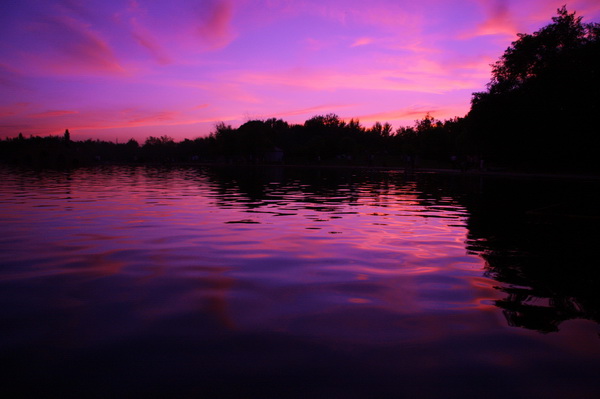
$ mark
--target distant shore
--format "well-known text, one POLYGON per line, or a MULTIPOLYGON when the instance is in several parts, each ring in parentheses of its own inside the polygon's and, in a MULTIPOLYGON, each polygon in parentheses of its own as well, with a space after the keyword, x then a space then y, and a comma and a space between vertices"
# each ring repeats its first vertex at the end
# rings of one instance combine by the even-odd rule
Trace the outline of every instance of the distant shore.
POLYGON ((466 170, 442 166, 424 166, 408 167, 401 165, 380 165, 333 163, 320 163, 316 164, 300 163, 259 163, 255 164, 239 163, 183 162, 106 162, 87 164, 71 167, 51 165, 33 165, 9 163, 0 161, 0 165, 21 167, 29 169, 76 169, 80 167, 124 166, 175 167, 198 167, 221 168, 296 168, 319 169, 346 169, 371 170, 401 172, 407 174, 447 174, 469 176, 525 178, 564 179, 600 180, 600 173, 595 173, 576 171, 550 171, 521 169, 505 167, 494 167, 482 169, 474 168, 466 170))

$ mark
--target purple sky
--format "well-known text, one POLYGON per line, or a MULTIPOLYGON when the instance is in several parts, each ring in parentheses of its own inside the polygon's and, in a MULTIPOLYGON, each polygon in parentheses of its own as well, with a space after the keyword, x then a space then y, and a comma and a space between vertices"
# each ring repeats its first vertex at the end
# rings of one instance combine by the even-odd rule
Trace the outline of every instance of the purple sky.
MULTIPOLYGON (((236 127, 250 119, 281 118, 291 123, 300 123, 317 114, 336 113, 343 119, 357 118, 368 128, 376 121, 393 123, 394 128, 412 124, 429 112, 439 120, 467 114, 472 92, 484 90, 490 76, 490 64, 497 60, 519 32, 531 33, 547 24, 566 0, 483 0, 447 1, 319 0, 313 1, 251 0, 4 0, 0 17, 0 136, 62 134, 68 127, 73 139, 142 140, 149 136, 170 135, 177 140, 205 136, 221 120, 236 127)), ((567 9, 585 17, 583 22, 600 21, 600 2, 596 0, 567 1, 567 9)))

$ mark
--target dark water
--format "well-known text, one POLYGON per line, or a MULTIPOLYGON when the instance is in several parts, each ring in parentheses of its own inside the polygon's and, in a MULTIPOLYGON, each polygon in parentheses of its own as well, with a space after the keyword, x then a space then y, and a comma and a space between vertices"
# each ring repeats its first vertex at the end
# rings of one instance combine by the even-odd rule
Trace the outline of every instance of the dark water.
POLYGON ((596 252, 598 248, 597 182, 581 180, 545 180, 421 174, 410 176, 395 172, 301 169, 228 169, 111 167, 68 171, 34 171, 0 168, 0 346, 3 368, 0 389, 14 397, 361 398, 596 398, 600 393, 600 275, 596 252))

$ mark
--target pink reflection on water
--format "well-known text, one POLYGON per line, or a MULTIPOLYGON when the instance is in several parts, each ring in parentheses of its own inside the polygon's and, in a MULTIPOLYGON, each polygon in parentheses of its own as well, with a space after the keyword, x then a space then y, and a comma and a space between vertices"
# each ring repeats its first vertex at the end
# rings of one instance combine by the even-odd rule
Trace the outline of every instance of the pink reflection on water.
POLYGON ((346 340, 368 343, 376 336, 387 342, 417 339, 436 339, 450 328, 477 331, 480 320, 465 312, 491 309, 492 285, 481 277, 481 259, 465 252, 466 229, 460 225, 467 213, 449 198, 430 205, 422 200, 413 183, 391 183, 381 187, 366 185, 345 188, 329 195, 313 192, 311 186, 270 184, 261 198, 251 198, 237 186, 224 186, 193 170, 128 169, 84 170, 54 175, 49 179, 21 177, 18 182, 26 196, 4 208, 3 215, 19 213, 22 217, 12 221, 25 244, 13 248, 13 257, 29 264, 28 270, 4 273, 2 278, 26 279, 64 274, 90 281, 115 278, 124 283, 111 289, 109 295, 131 305, 130 312, 148 323, 178 317, 209 316, 224 329, 285 331, 330 340, 346 340), (32 240, 42 249, 43 256, 27 254, 32 240), (480 278, 480 285, 473 286, 473 278, 480 278))
MULTIPOLYGON (((484 276, 484 260, 466 252, 468 211, 451 198, 420 193, 416 184, 399 178, 345 182, 333 187, 329 184, 280 179, 253 185, 242 179, 233 180, 192 169, 113 168, 1 176, 6 183, 0 188, 0 310, 4 326, 0 348, 20 358, 24 352, 45 373, 66 368, 75 357, 96 373, 102 364, 122 365, 127 372, 144 362, 143 383, 166 373, 162 367, 149 378, 145 373, 158 365, 184 364, 173 375, 193 370, 182 383, 196 382, 199 375, 216 375, 229 381, 232 372, 253 377, 266 370, 277 374, 319 370, 299 377, 340 368, 340 380, 365 378, 408 387, 403 393, 418 398, 429 381, 453 381, 456 374, 464 377, 455 384, 471 383, 481 376, 487 381, 519 380, 519 392, 546 397, 543 386, 560 386, 562 382, 598 363, 597 324, 580 320, 563 322, 560 333, 543 335, 520 328, 508 327, 501 309, 495 303, 507 294, 495 287, 500 283, 484 276), (562 376, 561 367, 576 370, 562 376), (344 370, 355 370, 348 378, 344 370)), ((546 306, 548 301, 524 300, 527 305, 546 306)), ((585 388, 575 388, 572 393, 585 393, 585 388)))

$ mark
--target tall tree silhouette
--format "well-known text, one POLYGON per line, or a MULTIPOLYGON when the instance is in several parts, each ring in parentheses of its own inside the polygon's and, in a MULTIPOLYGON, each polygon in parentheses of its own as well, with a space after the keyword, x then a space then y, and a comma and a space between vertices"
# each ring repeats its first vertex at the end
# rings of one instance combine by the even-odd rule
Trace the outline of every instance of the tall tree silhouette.
POLYGON ((470 141, 480 143, 482 152, 497 161, 512 162, 531 167, 557 167, 598 168, 594 154, 600 142, 595 132, 596 127, 590 116, 599 112, 596 93, 600 92, 600 70, 598 63, 600 56, 600 25, 596 23, 584 24, 582 18, 562 7, 549 25, 532 34, 519 34, 517 38, 492 67, 492 76, 486 91, 473 94, 471 110, 469 114, 470 141))

